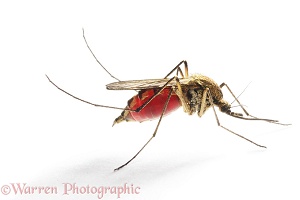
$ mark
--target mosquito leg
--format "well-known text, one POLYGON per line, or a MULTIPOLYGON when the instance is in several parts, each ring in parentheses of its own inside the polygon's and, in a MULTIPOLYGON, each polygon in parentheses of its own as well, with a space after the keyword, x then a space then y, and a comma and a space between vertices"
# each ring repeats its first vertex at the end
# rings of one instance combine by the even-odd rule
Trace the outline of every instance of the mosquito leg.
MULTIPOLYGON (((134 110, 127 109, 127 112, 139 112, 143 109, 157 96, 167 87, 169 83, 173 81, 175 79, 177 86, 176 90, 175 88, 175 93, 177 94, 181 101, 181 103, 185 112, 187 112, 190 114, 191 114, 190 109, 183 95, 181 85, 177 76, 174 76, 174 77, 170 79, 161 87, 156 91, 155 92, 150 98, 139 107, 134 110)), ((124 116, 128 115, 124 113, 124 114, 122 113, 119 117, 114 120, 113 125, 113 126, 118 123, 119 123, 125 119, 124 116)), ((174 91, 174 88, 171 90, 174 91)), ((125 108, 124 110, 126 110, 125 108)))
POLYGON ((151 137, 139 151, 128 161, 126 163, 115 169, 113 170, 116 171, 122 168, 128 164, 139 155, 139 153, 149 144, 151 140, 155 137, 158 130, 158 128, 161 122, 163 116, 165 112, 170 99, 171 95, 173 91, 172 87, 169 92, 168 97, 165 104, 164 105, 161 116, 160 117, 154 132, 152 136, 151 137))
MULTIPOLYGON (((176 83, 180 91, 179 93, 177 89, 175 92, 180 95, 179 97, 185 110, 190 111, 185 100, 184 100, 181 88, 181 85, 177 76, 174 76, 174 77, 170 79, 161 87, 157 90, 155 92, 150 98, 139 107, 134 110, 131 110, 127 108, 123 109, 132 112, 139 112, 145 107, 157 96, 168 86, 168 84, 174 80, 176 80, 176 83)), ((181 74, 183 77, 182 69, 181 71, 180 66, 183 62, 185 66, 185 73, 188 74, 188 70, 187 63, 185 60, 183 60, 165 77, 165 79, 172 73, 176 70, 178 70, 181 74)), ((124 114, 125 116, 127 115, 122 113, 119 117, 114 120, 113 125, 114 126, 115 124, 120 122, 124 120, 124 114)))
POLYGON ((136 109, 132 111, 135 112, 140 112, 144 107, 148 105, 148 103, 149 103, 162 91, 167 87, 169 83, 173 81, 173 80, 177 78, 177 76, 174 76, 174 77, 168 80, 160 89, 156 91, 154 95, 150 98, 142 105, 136 109))
POLYGON ((223 82, 220 86, 222 88, 224 86, 225 86, 234 98, 234 100, 238 102, 239 105, 247 116, 252 116, 250 115, 249 114, 244 107, 240 102, 238 99, 231 90, 227 84, 223 82))
POLYGON ((86 101, 75 96, 69 93, 58 86, 46 75, 47 78, 51 84, 52 84, 58 89, 68 95, 78 100, 91 105, 98 107, 111 108, 115 109, 124 110, 134 111, 134 110, 123 108, 108 106, 96 104, 86 101))
POLYGON ((86 44, 89 50, 99 65, 113 78, 118 81, 120 81, 120 80, 111 74, 100 62, 94 54, 90 47, 89 46, 87 41, 85 37, 84 30, 85 29, 81 29, 83 30, 83 37, 86 44))
POLYGON ((209 92, 209 88, 205 88, 203 92, 201 103, 201 107, 199 113, 198 111, 198 116, 201 117, 203 115, 204 111, 205 107, 206 109, 206 105, 207 93, 209 92))
MULTIPOLYGON (((245 137, 241 135, 236 133, 229 129, 221 125, 220 121, 219 120, 215 109, 213 105, 214 105, 213 102, 213 100, 210 92, 208 89, 207 95, 208 93, 210 103, 212 106, 214 113, 218 126, 219 126, 224 129, 228 131, 241 138, 242 138, 255 145, 263 148, 266 148, 266 146, 260 145, 245 137)), ((204 94, 203 97, 204 99, 204 94)))
POLYGON ((189 75, 188 70, 188 65, 186 60, 184 64, 185 70, 185 77, 186 79, 189 75))
POLYGON ((187 78, 188 76, 188 66, 187 61, 184 60, 180 62, 175 68, 171 70, 172 71, 168 73, 164 78, 166 78, 172 74, 175 70, 177 70, 176 74, 178 77, 178 71, 182 77, 183 78, 187 78), (185 67, 185 73, 184 75, 180 67, 183 63, 185 67))
POLYGON ((232 113, 226 113, 234 117, 242 119, 251 120, 260 120, 267 121, 267 122, 281 125, 288 126, 286 125, 290 125, 292 124, 287 124, 279 123, 278 120, 267 119, 259 118, 249 114, 244 107, 240 102, 238 99, 231 90, 227 84, 223 82, 220 86, 222 88, 224 86, 225 86, 237 102, 242 109, 244 113, 248 116, 253 117, 251 118, 246 118, 241 116, 237 116, 232 113))
POLYGON ((176 78, 176 76, 175 76, 166 82, 166 84, 162 87, 147 101, 142 105, 136 109, 135 110, 128 108, 122 108, 110 106, 108 106, 92 103, 88 101, 81 99, 69 93, 58 86, 46 75, 47 78, 51 84, 52 84, 58 89, 68 95, 78 100, 91 105, 98 107, 110 108, 114 109, 125 110, 132 112, 139 112, 151 101, 164 89, 166 88, 168 84, 176 78))
MULTIPOLYGON (((251 81, 244 89, 237 97, 237 99, 242 95, 251 83, 251 81)), ((234 99, 231 103, 231 106, 235 101, 234 99)))
POLYGON ((177 95, 179 98, 181 102, 181 104, 183 108, 184 112, 188 113, 189 115, 193 114, 191 112, 190 106, 188 105, 188 101, 187 101, 185 96, 183 94, 182 88, 179 80, 177 76, 175 79, 176 80, 176 84, 177 88, 175 89, 174 90, 177 95))

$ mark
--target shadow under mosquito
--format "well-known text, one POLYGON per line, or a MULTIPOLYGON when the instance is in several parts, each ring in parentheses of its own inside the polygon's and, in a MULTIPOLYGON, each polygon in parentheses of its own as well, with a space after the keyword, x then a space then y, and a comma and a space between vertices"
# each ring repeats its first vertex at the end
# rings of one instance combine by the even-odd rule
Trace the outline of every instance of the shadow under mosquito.
POLYGON ((36 182, 41 182, 54 183, 55 185, 65 183, 75 183, 79 186, 85 184, 99 186, 121 186, 125 184, 138 184, 140 185, 149 184, 164 177, 168 177, 172 174, 180 173, 184 170, 188 171, 193 168, 199 168, 199 170, 208 163, 223 156, 209 155, 200 156, 183 158, 178 159, 178 156, 166 156, 164 159, 160 158, 152 160, 142 160, 136 161, 118 171, 113 170, 120 162, 116 162, 116 158, 105 158, 89 160, 83 163, 61 169, 56 169, 49 174, 45 174, 36 182), (53 176, 54 172, 56 176, 53 176))

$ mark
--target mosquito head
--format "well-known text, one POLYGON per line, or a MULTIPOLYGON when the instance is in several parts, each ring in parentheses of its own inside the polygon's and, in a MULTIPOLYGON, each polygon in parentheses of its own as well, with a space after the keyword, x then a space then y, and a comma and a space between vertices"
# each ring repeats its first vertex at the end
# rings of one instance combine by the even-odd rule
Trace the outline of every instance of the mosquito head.
POLYGON ((226 101, 222 99, 222 100, 219 101, 215 103, 219 108, 221 112, 228 114, 228 115, 236 117, 236 116, 238 117, 242 117, 243 115, 244 114, 232 112, 231 109, 232 108, 231 105, 232 104, 230 104, 226 101))

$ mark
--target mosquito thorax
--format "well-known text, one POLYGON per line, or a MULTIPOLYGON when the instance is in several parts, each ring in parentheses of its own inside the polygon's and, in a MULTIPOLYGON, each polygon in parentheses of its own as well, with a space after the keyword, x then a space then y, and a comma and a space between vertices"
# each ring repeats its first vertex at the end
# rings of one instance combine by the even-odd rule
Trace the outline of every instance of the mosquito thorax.
POLYGON ((211 96, 212 96, 213 100, 214 101, 218 101, 222 99, 223 97, 223 95, 221 89, 217 83, 212 79, 206 76, 199 74, 194 74, 194 75, 189 76, 190 80, 188 84, 188 85, 192 86, 196 85, 201 87, 203 91, 205 88, 209 88, 211 96))

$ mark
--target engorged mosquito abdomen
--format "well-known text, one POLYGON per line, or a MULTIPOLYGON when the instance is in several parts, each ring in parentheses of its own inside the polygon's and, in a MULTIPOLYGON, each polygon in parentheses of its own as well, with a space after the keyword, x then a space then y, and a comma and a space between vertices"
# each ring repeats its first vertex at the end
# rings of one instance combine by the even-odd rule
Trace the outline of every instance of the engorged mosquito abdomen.
MULTIPOLYGON (((115 119, 114 124, 119 123, 125 120, 128 121, 136 121, 141 122, 149 120, 153 120, 158 118, 161 116, 165 103, 167 102, 168 96, 170 92, 170 88, 165 88, 152 100, 142 109, 138 112, 124 110, 119 117, 115 119)), ((155 94, 155 90, 154 89, 151 89, 147 90, 143 90, 139 91, 139 93, 131 98, 128 102, 127 108, 132 109, 130 110, 135 110, 141 106, 155 94)), ((176 93, 172 92, 168 105, 165 111, 164 116, 174 111, 181 106, 181 104, 180 100, 176 94, 176 93)))

